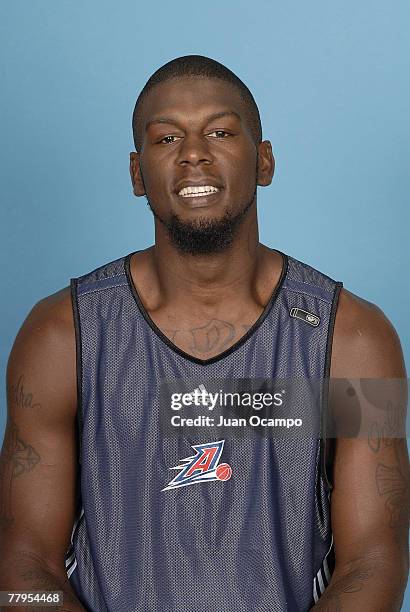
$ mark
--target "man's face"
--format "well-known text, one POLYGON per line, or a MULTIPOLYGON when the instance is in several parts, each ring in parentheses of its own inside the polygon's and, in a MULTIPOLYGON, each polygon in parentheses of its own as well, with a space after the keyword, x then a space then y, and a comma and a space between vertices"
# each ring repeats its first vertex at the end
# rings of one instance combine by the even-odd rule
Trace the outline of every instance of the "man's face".
POLYGON ((131 161, 131 171, 136 195, 146 195, 153 213, 167 228, 172 240, 179 234, 175 243, 182 251, 194 253, 206 252, 206 243, 211 253, 226 248, 232 241, 234 231, 255 199, 257 179, 258 149, 247 121, 245 107, 238 91, 228 83, 218 79, 193 77, 169 80, 154 87, 145 99, 141 110, 142 146, 139 154, 133 154, 131 161), (185 236, 189 243, 186 247, 177 244, 185 236), (219 242, 216 233, 220 236, 219 242))

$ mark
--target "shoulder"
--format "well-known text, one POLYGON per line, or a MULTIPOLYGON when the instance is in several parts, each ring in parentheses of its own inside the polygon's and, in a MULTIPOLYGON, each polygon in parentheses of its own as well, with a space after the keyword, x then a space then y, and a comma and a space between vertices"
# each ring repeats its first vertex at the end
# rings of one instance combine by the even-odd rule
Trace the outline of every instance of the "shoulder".
POLYGON ((48 318, 50 315, 54 315, 61 324, 69 324, 72 319, 72 310, 71 289, 69 285, 52 294, 41 299, 34 307, 38 313, 48 318))
POLYGON ((341 289, 336 316, 332 349, 331 368, 331 377, 340 378, 399 378, 405 376, 405 369, 399 337, 394 327, 382 310, 376 305, 367 301, 345 289, 341 289))
POLYGON ((8 390, 12 394, 9 400, 13 400, 13 390, 19 389, 20 396, 23 388, 29 389, 43 399, 44 406, 48 406, 51 412, 55 407, 57 402, 59 406, 67 405, 67 414, 74 415, 76 407, 76 350, 74 320, 72 308, 70 287, 66 287, 61 290, 42 299, 34 305, 21 326, 16 337, 8 360, 7 369, 8 390))
POLYGON ((70 287, 65 287, 55 293, 45 297, 38 301, 32 308, 19 331, 16 340, 23 336, 27 339, 27 336, 35 336, 39 339, 42 338, 49 341, 66 342, 72 338, 74 333, 74 322, 70 287))

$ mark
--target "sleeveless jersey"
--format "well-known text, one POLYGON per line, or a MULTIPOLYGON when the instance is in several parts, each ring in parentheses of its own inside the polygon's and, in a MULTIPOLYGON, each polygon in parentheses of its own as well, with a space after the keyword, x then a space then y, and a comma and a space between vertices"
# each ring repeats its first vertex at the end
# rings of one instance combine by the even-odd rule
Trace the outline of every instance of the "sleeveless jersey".
MULTIPOLYGON (((221 612, 307 612, 325 591, 334 567, 330 513, 331 484, 326 474, 325 443, 320 436, 225 435, 223 440, 209 428, 188 427, 178 437, 163 428, 162 381, 198 380, 206 388, 209 380, 296 378, 326 380, 329 376, 332 338, 338 299, 342 284, 282 252, 283 266, 279 283, 259 318, 238 342, 217 356, 203 361, 182 351, 161 332, 145 310, 130 276, 130 254, 71 281, 77 352, 79 472, 78 509, 66 558, 67 575, 83 607, 93 612, 221 612)), ((328 389, 324 383, 316 409, 323 428, 328 389)), ((187 416, 191 408, 185 408, 177 414, 187 416)))

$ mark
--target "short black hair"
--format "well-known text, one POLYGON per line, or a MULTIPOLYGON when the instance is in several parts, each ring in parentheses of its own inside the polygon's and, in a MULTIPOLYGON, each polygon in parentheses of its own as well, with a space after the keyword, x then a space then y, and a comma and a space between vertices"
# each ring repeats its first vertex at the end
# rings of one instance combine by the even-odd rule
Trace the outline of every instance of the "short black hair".
POLYGON ((241 97, 244 102, 248 121, 254 137, 255 143, 259 144, 262 140, 262 129, 259 111, 256 103, 252 94, 246 85, 229 69, 222 64, 215 60, 201 55, 188 55, 176 58, 166 63, 155 72, 151 76, 138 96, 135 106, 132 119, 132 127, 135 146, 136 150, 140 150, 142 143, 141 136, 140 115, 141 105, 146 96, 156 85, 173 78, 189 77, 191 76, 196 77, 217 78, 225 81, 236 87, 239 92, 241 97))

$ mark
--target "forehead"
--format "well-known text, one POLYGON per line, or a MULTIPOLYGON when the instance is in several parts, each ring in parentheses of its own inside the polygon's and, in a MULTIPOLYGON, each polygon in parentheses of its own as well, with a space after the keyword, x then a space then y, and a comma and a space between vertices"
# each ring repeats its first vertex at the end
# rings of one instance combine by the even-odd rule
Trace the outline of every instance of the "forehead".
POLYGON ((140 121, 143 126, 154 117, 172 115, 183 118, 196 117, 200 118, 220 111, 235 111, 241 118, 246 119, 246 108, 237 88, 228 82, 215 78, 198 76, 195 77, 172 78, 155 86, 147 95, 142 105, 140 121))

